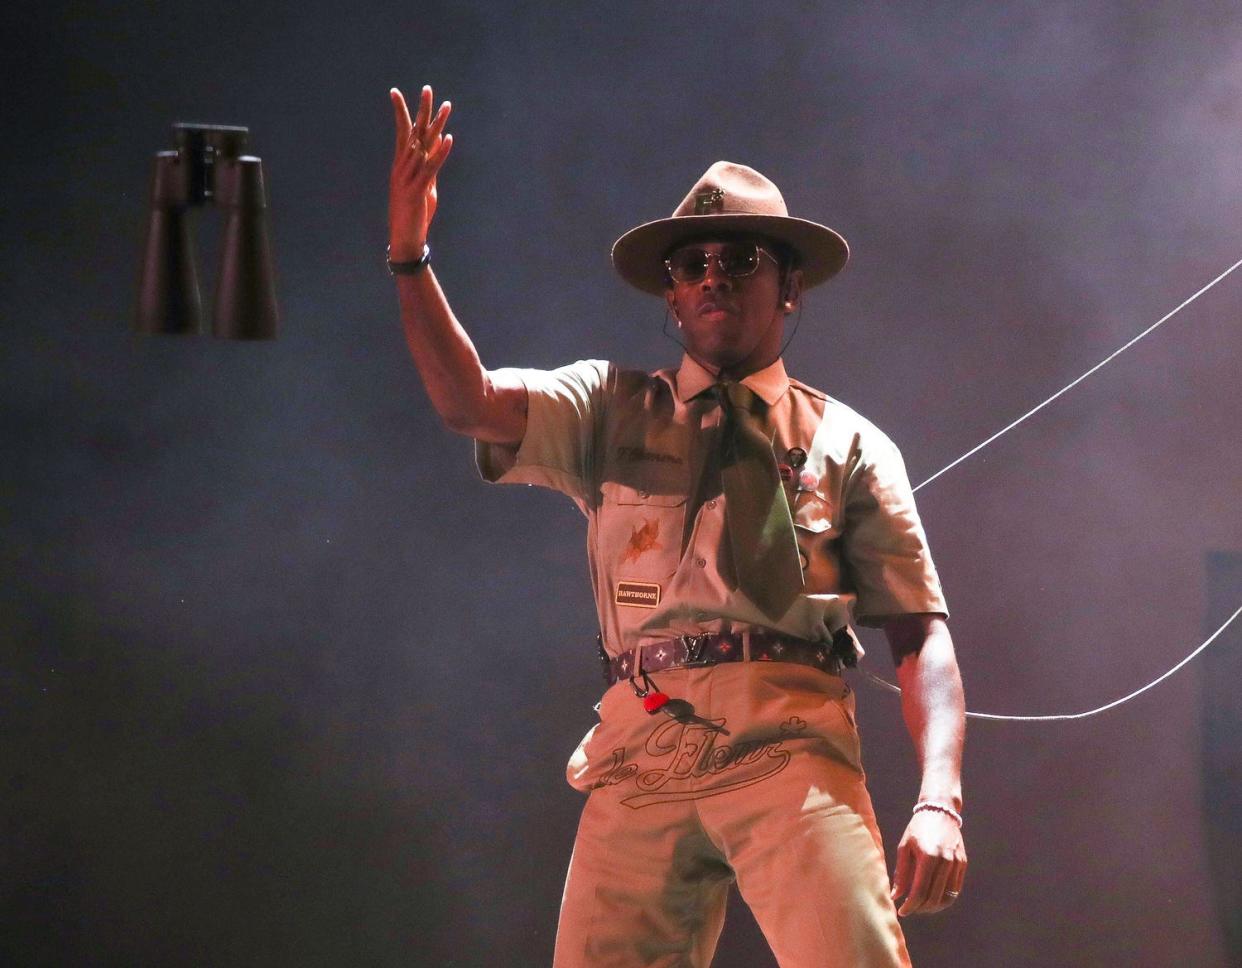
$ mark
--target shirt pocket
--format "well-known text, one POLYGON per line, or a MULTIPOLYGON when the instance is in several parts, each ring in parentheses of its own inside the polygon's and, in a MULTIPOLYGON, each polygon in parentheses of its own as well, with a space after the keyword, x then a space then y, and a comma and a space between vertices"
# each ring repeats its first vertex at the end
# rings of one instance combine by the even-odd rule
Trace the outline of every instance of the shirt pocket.
POLYGON ((646 578, 661 580, 674 574, 680 559, 686 501, 685 489, 653 484, 629 484, 612 481, 604 483, 601 488, 603 500, 600 518, 600 550, 607 571, 618 578, 646 578))
POLYGON ((676 507, 684 505, 687 499, 685 493, 663 493, 618 482, 604 482, 603 491, 605 503, 611 501, 621 507, 651 506, 656 507, 676 507))
POLYGON ((832 530, 834 526, 834 513, 832 504, 825 494, 813 489, 795 492, 791 513, 795 527, 816 535, 832 530))
POLYGON ((815 489, 796 492, 791 512, 803 565, 806 593, 830 594, 844 591, 840 540, 841 531, 837 518, 837 509, 827 494, 815 489))

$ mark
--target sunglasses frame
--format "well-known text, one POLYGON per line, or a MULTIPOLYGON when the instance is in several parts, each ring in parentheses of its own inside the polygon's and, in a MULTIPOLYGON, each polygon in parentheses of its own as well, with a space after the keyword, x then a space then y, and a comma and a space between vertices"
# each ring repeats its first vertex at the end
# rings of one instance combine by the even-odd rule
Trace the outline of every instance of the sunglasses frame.
MULTIPOLYGON (((676 279, 671 268, 672 256, 663 260, 668 278, 675 283, 697 284, 707 277, 713 258, 722 274, 731 279, 748 278, 756 273, 761 262, 757 257, 753 266, 748 272, 734 273, 727 271, 721 259, 721 253, 710 252, 701 246, 688 245, 679 247, 674 252, 698 250, 705 256, 703 273, 692 279, 676 279)), ((757 253, 767 256, 779 269, 780 265, 779 259, 758 242, 727 242, 724 246, 753 246, 757 253)))

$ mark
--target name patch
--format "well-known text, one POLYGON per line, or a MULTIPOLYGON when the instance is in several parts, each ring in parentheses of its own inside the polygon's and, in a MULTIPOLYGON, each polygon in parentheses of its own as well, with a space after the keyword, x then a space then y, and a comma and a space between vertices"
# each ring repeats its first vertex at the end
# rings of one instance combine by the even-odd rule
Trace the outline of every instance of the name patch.
POLYGON ((614 602, 618 605, 625 605, 648 608, 654 608, 659 605, 662 587, 658 584, 628 581, 620 581, 617 585, 614 602))

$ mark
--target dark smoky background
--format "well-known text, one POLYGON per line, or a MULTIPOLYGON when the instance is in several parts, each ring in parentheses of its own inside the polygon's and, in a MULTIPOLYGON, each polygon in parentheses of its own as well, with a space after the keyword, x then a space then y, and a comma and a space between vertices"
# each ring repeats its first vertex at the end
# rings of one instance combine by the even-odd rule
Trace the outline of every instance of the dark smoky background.
MULTIPOLYGON (((468 443, 440 429, 406 354, 384 256, 391 85, 453 99, 455 149, 443 173, 433 242, 436 271, 487 364, 549 366, 592 356, 650 368, 677 360, 656 300, 625 289, 607 262, 610 243, 633 224, 668 214, 701 172, 720 157, 756 166, 780 184, 792 212, 837 227, 854 248, 848 271, 811 295, 787 360, 790 372, 854 406, 894 436, 917 483, 1096 363, 1242 257, 1242 34, 1234 2, 545 4, 19 3, 6 12, 3 186, 3 421, 0 664, 0 962, 17 965, 547 965, 580 801, 561 774, 600 693, 581 516, 558 494, 479 483, 468 443), (244 344, 130 335, 152 153, 172 146, 172 121, 247 124, 266 169, 283 323, 277 342, 244 344)), ((1242 402, 1242 272, 1011 434, 918 493, 945 584, 971 709, 1062 713, 1096 706, 1156 678, 1242 605, 1242 587, 1208 592, 1211 568, 1241 550, 1242 402)), ((1123 707, 1091 720, 1051 724, 971 723, 965 781, 971 874, 954 910, 905 925, 919 966, 1230 965, 1220 855, 1207 834, 1203 745, 1237 742, 1204 726, 1205 661, 1123 707)), ((917 769, 895 697, 859 682, 864 753, 890 856, 917 791, 917 769)), ((774 965, 746 910, 735 903, 716 966, 774 965)), ((202 214, 204 295, 210 298, 219 213, 202 214)), ((892 678, 883 641, 869 636, 867 668, 892 678)), ((1242 640, 1232 629, 1214 648, 1235 655, 1242 640)))

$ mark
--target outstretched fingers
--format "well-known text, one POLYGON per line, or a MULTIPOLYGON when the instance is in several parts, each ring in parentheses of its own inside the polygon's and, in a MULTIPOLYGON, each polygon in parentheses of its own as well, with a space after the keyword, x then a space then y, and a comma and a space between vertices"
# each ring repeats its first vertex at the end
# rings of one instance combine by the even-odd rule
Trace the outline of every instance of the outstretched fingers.
POLYGON ((415 175, 426 171, 434 162, 436 170, 446 155, 444 130, 452 109, 451 102, 444 101, 432 117, 433 96, 431 86, 423 86, 415 116, 411 119, 407 103, 399 90, 395 88, 389 90, 394 109, 396 138, 394 168, 401 168, 406 175, 415 175))
POLYGON ((429 179, 434 180, 452 148, 454 137, 450 134, 443 137, 434 149, 428 154, 425 167, 429 179))
POLYGON ((408 146, 412 127, 412 123, 404 96, 400 90, 394 87, 389 90, 390 98, 394 111, 395 145, 395 155, 399 157, 404 147, 408 146))
POLYGON ((435 145, 442 134, 451 111, 451 102, 445 100, 440 106, 435 117, 428 127, 426 135, 422 142, 426 145, 435 145))
POLYGON ((431 117, 432 111, 433 94, 430 85, 424 85, 420 93, 417 111, 414 121, 414 129, 413 136, 421 141, 424 132, 431 117))
POLYGON ((393 107, 397 142, 389 179, 389 222, 391 251, 401 254, 417 253, 425 242, 427 233, 437 207, 436 179, 452 148, 453 137, 444 133, 451 107, 447 101, 432 115, 433 94, 430 86, 423 86, 413 118, 403 94, 394 87, 389 92, 393 107))

